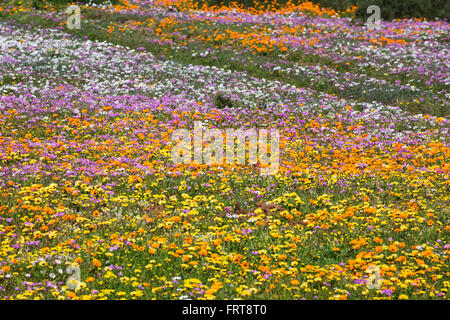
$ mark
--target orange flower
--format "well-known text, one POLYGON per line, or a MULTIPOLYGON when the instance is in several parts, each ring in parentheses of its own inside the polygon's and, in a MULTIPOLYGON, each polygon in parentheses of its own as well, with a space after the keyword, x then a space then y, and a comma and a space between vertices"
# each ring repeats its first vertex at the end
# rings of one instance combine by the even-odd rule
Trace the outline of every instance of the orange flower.
POLYGON ((391 252, 395 252, 394 253, 398 251, 398 249, 396 245, 392 244, 390 244, 388 248, 391 252))
POLYGON ((300 283, 298 280, 294 279, 295 280, 291 280, 291 284, 294 286, 298 286, 300 283))
POLYGON ((97 268, 101 267, 101 265, 102 265, 100 261, 94 258, 92 263, 94 267, 98 267, 97 268))
POLYGON ((375 243, 382 243, 383 241, 384 240, 378 237, 375 237, 374 240, 375 243))
POLYGON ((208 255, 208 251, 207 251, 206 247, 202 247, 200 251, 199 250, 198 255, 203 256, 204 256, 208 255))
POLYGON ((375 249, 376 252, 379 253, 383 251, 383 247, 381 246, 377 246, 375 249))
POLYGON ((372 214, 376 212, 376 209, 372 207, 368 207, 370 208, 365 208, 364 211, 365 213, 369 213, 372 214))
POLYGON ((4 272, 6 272, 10 271, 11 268, 8 266, 4 266, 0 269, 4 272))
POLYGON ((353 247, 356 250, 366 245, 367 243, 366 239, 362 238, 358 240, 355 240, 357 239, 351 241, 350 243, 353 247))
POLYGON ((416 259, 416 263, 421 266, 425 264, 424 260, 420 259, 416 259))
POLYGON ((211 289, 214 289, 216 291, 223 287, 223 283, 219 281, 218 282, 214 282, 211 287, 211 289))

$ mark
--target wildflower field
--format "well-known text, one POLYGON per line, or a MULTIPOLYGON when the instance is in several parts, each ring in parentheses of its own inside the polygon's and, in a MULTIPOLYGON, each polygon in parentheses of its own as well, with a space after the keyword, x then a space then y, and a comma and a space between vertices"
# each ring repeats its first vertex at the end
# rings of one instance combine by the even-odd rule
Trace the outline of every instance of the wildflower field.
POLYGON ((450 26, 445 20, 418 19, 382 21, 378 30, 352 19, 355 8, 340 12, 308 2, 273 8, 265 2, 255 8, 209 6, 188 0, 118 0, 108 5, 80 5, 81 29, 68 29, 66 4, 41 0, 38 10, 27 1, 0 1, 0 299, 449 299, 450 274, 449 143, 450 26), (172 133, 181 128, 192 130, 197 120, 207 128, 279 129, 279 169, 275 175, 260 175, 261 164, 175 164, 171 161, 172 133))

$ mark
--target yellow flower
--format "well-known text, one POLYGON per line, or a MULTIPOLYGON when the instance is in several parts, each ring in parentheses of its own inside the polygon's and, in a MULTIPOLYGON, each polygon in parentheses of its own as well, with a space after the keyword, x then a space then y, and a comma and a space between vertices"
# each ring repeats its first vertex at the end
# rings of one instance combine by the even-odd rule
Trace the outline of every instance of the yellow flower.
POLYGON ((117 277, 113 272, 109 271, 104 275, 104 278, 108 279, 109 278, 117 278, 117 277))
POLYGON ((403 294, 402 293, 399 297, 399 300, 408 300, 409 298, 407 295, 403 294))

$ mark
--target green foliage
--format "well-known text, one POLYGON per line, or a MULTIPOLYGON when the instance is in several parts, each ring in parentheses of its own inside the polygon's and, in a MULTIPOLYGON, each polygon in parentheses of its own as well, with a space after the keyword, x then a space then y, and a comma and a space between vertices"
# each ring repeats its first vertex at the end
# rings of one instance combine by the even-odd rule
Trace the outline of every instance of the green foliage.
POLYGON ((106 4, 104 3, 118 4, 120 0, 33 0, 33 6, 37 9, 41 10, 45 8, 45 6, 49 4, 58 5, 66 5, 72 3, 93 4, 106 4))
POLYGON ((450 0, 403 0, 399 1, 385 0, 310 0, 314 3, 319 4, 324 7, 329 7, 339 11, 343 11, 354 5, 358 6, 358 10, 356 12, 356 17, 360 19, 365 20, 371 15, 367 13, 367 8, 371 5, 379 5, 382 19, 387 21, 399 18, 406 18, 423 17, 428 19, 441 18, 450 19, 450 0))
MULTIPOLYGON (((354 5, 359 7, 356 13, 356 17, 363 20, 367 19, 371 15, 366 12, 369 5, 378 5, 381 10, 381 16, 383 20, 390 20, 400 18, 406 18, 423 17, 429 19, 437 18, 450 20, 450 0, 404 0, 400 1, 384 0, 309 0, 324 7, 333 8, 334 10, 343 11, 354 5)), ((246 7, 256 7, 254 0, 197 0, 199 4, 206 2, 210 5, 230 5, 233 1, 246 7)), ((289 0, 279 0, 274 3, 275 7, 280 7, 286 4, 289 0)), ((303 2, 302 0, 294 0, 293 3, 298 3, 303 2)), ((263 2, 256 2, 259 6, 261 3, 264 8, 263 2)))
MULTIPOLYGON (((225 5, 229 5, 235 2, 242 5, 247 8, 252 7, 258 7, 267 8, 269 5, 276 8, 283 7, 290 0, 265 1, 243 0, 195 0, 201 4, 206 2, 210 5, 218 5, 216 6, 225 5)), ((324 7, 332 8, 336 10, 343 11, 353 5, 358 5, 359 0, 291 0, 290 2, 295 4, 299 4, 306 1, 309 1, 315 4, 318 4, 324 7)))
POLYGON ((39 10, 41 10, 45 8, 46 4, 44 1, 45 0, 34 0, 33 3, 33 7, 39 10))
POLYGON ((30 8, 33 1, 34 0, 0 0, 0 7, 10 7, 8 6, 16 7, 20 6, 24 8, 30 8))
POLYGON ((214 100, 214 104, 216 108, 220 109, 227 108, 231 108, 235 107, 235 103, 229 98, 223 95, 224 94, 220 92, 218 93, 217 93, 214 100))
POLYGON ((334 9, 334 10, 343 11, 350 7, 354 5, 359 5, 357 4, 361 1, 355 0, 310 0, 312 3, 321 5, 323 7, 328 7, 334 9))
POLYGON ((381 10, 381 18, 384 20, 390 20, 400 18, 406 18, 423 17, 429 19, 439 18, 444 19, 442 18, 450 19, 450 0, 404 0, 400 1, 382 0, 361 0, 359 3, 359 7, 356 13, 356 16, 361 19, 365 20, 369 15, 367 11, 368 6, 373 5, 378 5, 381 10))

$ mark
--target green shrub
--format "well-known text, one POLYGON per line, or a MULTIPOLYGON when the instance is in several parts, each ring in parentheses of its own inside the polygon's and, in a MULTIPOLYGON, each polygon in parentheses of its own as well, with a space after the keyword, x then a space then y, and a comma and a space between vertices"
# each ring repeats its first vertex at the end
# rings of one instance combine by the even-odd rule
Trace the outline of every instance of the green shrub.
POLYGON ((371 5, 379 5, 382 19, 387 21, 399 18, 414 18, 423 17, 428 19, 441 18, 450 19, 450 0, 400 0, 396 1, 390 0, 310 0, 314 3, 319 4, 324 7, 329 7, 342 12, 353 5, 359 6, 356 12, 356 17, 365 21, 371 14, 367 14, 367 8, 371 5))
POLYGON ((234 102, 229 98, 225 96, 222 92, 218 92, 215 97, 214 100, 214 105, 217 109, 230 108, 236 107, 235 102, 234 102))
POLYGON ((359 3, 361 1, 353 0, 310 0, 311 2, 315 4, 319 4, 320 6, 325 7, 331 8, 338 11, 344 11, 348 8, 354 5, 358 5, 358 1, 359 3))
MULTIPOLYGON (((356 13, 356 17, 362 20, 365 20, 371 15, 366 12, 369 5, 378 5, 380 8, 382 20, 390 20, 400 18, 406 18, 423 17, 429 19, 437 18, 450 20, 450 0, 400 0, 396 1, 390 0, 309 0, 324 7, 333 8, 334 10, 343 11, 354 5, 359 7, 356 13)), ((245 7, 255 7, 254 0, 197 0, 198 3, 207 3, 210 5, 229 5, 233 2, 241 4, 245 7)), ((277 0, 275 6, 280 7, 286 4, 289 0, 277 0)), ((291 2, 297 3, 304 2, 301 0, 295 0, 291 2)))
POLYGON ((400 18, 417 18, 421 17, 429 19, 439 18, 441 19, 445 18, 449 21, 450 17, 450 0, 404 0, 400 1, 382 0, 361 0, 358 5, 360 6, 356 12, 356 17, 364 20, 368 18, 370 14, 367 13, 368 6, 373 5, 378 5, 380 8, 382 20, 390 20, 400 18))

